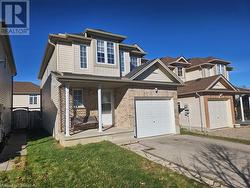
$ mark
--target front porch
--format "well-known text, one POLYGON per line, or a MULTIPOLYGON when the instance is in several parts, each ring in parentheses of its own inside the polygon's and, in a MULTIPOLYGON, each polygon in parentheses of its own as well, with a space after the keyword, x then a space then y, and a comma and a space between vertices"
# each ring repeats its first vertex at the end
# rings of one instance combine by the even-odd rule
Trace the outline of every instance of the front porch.
POLYGON ((60 139, 60 144, 65 147, 72 146, 79 144, 85 144, 99 142, 105 140, 111 141, 116 143, 119 144, 134 142, 137 140, 134 136, 134 130, 131 128, 126 128, 113 127, 109 128, 104 128, 102 132, 98 132, 98 130, 96 129, 90 129, 80 132, 77 133, 70 136, 65 136, 65 134, 61 132, 60 139))
MULTIPOLYGON (((116 87, 108 85, 96 86, 96 87, 83 84, 78 84, 72 83, 70 84, 66 84, 60 88, 60 101, 61 106, 60 110, 61 118, 61 133, 63 133, 65 137, 69 137, 75 139, 81 137, 86 138, 94 136, 99 136, 109 134, 113 134, 119 132, 124 132, 124 127, 126 131, 133 130, 130 122, 124 123, 120 126, 121 130, 116 127, 115 122, 115 110, 121 101, 115 99, 114 91, 116 87)), ((118 114, 116 118, 121 118, 118 114)), ((120 87, 119 90, 123 90, 120 87)))
POLYGON ((238 124, 242 126, 246 125, 250 125, 250 94, 245 93, 241 93, 243 94, 235 95, 235 102, 236 120, 236 124, 238 124))

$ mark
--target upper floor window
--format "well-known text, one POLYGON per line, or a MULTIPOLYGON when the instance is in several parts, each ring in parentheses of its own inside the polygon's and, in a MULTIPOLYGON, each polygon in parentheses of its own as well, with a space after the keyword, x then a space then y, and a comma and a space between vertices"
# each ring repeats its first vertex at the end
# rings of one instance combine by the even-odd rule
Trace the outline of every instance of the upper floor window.
POLYGON ((177 75, 181 77, 183 76, 183 68, 181 67, 177 67, 177 75))
POLYGON ((120 51, 120 63, 121 71, 124 72, 125 70, 125 62, 124 55, 124 51, 120 51))
POLYGON ((110 42, 107 42, 107 50, 108 64, 114 64, 114 43, 110 42))
POLYGON ((97 62, 100 63, 115 64, 115 52, 114 43, 112 42, 105 41, 101 40, 97 40, 97 62))
POLYGON ((221 64, 217 64, 217 74, 221 74, 224 75, 225 71, 225 65, 221 64))
POLYGON ((29 95, 29 103, 30 105, 35 104, 37 104, 37 95, 33 94, 31 95, 29 95))
POLYGON ((74 107, 84 106, 83 105, 83 94, 81 89, 74 89, 73 92, 73 97, 74 107))
POLYGON ((100 40, 97 40, 97 61, 100 63, 105 63, 105 52, 104 41, 100 40))
POLYGON ((130 71, 131 71, 137 67, 137 59, 138 58, 131 56, 130 65, 130 71))
POLYGON ((87 47, 84 45, 80 45, 80 68, 87 68, 87 47))

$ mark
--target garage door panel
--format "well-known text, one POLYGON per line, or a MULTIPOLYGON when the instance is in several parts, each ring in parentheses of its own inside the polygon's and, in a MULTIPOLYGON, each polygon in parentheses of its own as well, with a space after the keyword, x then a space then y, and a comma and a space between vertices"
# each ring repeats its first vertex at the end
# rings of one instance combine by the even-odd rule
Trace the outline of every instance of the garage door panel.
POLYGON ((208 101, 209 116, 210 124, 210 128, 213 129, 227 127, 232 126, 231 109, 230 104, 229 106, 230 100, 215 100, 213 101, 208 101))
POLYGON ((137 137, 141 138, 142 137, 154 136, 158 135, 174 133, 175 128, 175 124, 173 120, 174 116, 174 111, 173 104, 172 100, 136 100, 136 123, 137 137))

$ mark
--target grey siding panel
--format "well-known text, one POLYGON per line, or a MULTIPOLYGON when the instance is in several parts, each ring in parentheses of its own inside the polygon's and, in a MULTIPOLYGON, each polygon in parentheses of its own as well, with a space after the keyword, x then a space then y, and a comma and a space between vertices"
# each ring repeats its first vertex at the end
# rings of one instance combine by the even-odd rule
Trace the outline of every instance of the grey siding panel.
MULTIPOLYGON (((12 77, 8 63, 4 64, 5 63, 0 63, 0 104, 2 107, 2 112, 0 126, 0 143, 2 140, 2 138, 4 134, 8 134, 10 132, 11 128, 11 104, 12 92, 11 94, 12 86, 12 77)), ((5 59, 5 53, 3 49, 3 47, 0 42, 0 59, 5 59)))
POLYGON ((59 88, 60 84, 56 79, 56 78, 51 75, 50 75, 44 85, 42 89, 42 99, 43 127, 52 135, 57 139, 58 139, 59 128, 60 118, 60 114, 59 95, 59 88))

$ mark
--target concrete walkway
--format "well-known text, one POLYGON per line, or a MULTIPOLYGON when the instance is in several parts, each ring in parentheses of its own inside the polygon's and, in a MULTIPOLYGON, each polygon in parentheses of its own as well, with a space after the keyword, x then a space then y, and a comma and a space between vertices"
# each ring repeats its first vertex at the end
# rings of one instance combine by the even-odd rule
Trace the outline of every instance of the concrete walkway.
POLYGON ((250 140, 250 126, 245 126, 247 127, 231 128, 227 128, 218 130, 214 130, 207 133, 209 135, 218 136, 234 138, 248 140, 250 140))
POLYGON ((22 156, 27 154, 26 145, 26 133, 22 131, 23 132, 16 132, 12 133, 8 141, 3 150, 0 154, 0 171, 5 171, 12 170, 13 168, 14 162, 14 158, 18 156, 22 156))

